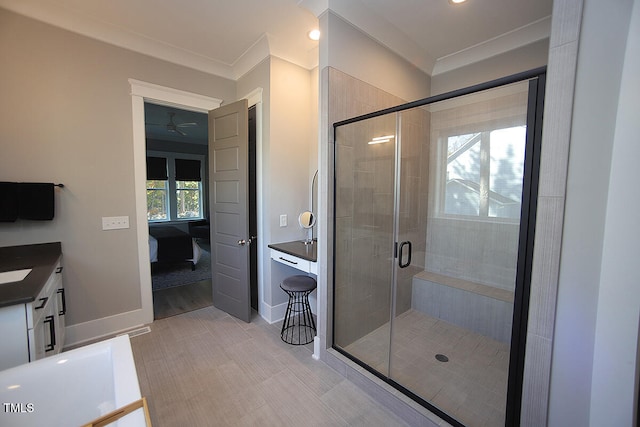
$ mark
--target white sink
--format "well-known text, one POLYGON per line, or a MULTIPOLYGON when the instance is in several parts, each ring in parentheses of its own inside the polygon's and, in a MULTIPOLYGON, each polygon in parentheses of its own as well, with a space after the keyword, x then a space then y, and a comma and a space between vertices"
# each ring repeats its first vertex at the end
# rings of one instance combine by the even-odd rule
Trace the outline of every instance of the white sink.
POLYGON ((0 272, 0 284, 3 284, 17 282, 24 280, 28 274, 33 270, 31 269, 22 269, 20 270, 16 270, 4 272, 0 272))

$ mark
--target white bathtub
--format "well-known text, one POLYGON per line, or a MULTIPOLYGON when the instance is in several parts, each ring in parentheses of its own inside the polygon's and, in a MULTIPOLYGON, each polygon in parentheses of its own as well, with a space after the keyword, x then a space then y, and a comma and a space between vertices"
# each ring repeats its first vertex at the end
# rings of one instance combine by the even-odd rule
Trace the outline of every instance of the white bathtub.
MULTIPOLYGON (((128 335, 124 335, 112 339, 93 344, 6 370, 0 372, 0 426, 38 426, 62 426, 67 427, 80 426, 125 405, 141 399, 137 375, 128 335)), ((145 426, 144 412, 140 409, 120 419, 114 426, 145 426)))

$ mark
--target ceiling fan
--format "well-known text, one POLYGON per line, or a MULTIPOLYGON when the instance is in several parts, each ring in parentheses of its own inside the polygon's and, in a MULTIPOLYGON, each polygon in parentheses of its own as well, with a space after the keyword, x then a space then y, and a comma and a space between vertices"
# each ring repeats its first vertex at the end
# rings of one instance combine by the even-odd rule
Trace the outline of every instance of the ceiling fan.
MULTIPOLYGON (((167 131, 177 133, 183 136, 187 136, 188 134, 180 129, 184 127, 195 127, 199 125, 195 122, 182 123, 176 124, 174 121, 175 112, 168 112, 169 118, 169 122, 165 126, 167 131)), ((160 124, 152 123, 148 123, 148 125, 161 126, 160 124)))

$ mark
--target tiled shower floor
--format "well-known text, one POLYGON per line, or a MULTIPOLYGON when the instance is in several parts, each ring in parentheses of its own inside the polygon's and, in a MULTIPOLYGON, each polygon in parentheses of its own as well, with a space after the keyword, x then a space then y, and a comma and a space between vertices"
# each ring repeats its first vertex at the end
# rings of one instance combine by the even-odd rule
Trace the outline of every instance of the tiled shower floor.
MULTIPOLYGON (((469 427, 504 426, 509 357, 509 345, 492 339, 432 317, 415 310, 410 310, 397 317, 394 323, 390 376, 395 381, 469 427), (443 355, 449 358, 447 362, 439 362, 435 355, 443 355)), ((346 347, 346 351, 383 373, 387 374, 389 324, 386 324, 346 347)))

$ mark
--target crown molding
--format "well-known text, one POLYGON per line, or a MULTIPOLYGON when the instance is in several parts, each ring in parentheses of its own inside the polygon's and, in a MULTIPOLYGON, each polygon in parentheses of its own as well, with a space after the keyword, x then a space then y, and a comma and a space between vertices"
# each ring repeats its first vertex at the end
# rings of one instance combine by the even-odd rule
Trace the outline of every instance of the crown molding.
POLYGON ((318 18, 325 12, 329 9, 329 0, 298 0, 297 5, 308 10, 312 13, 318 18))
POLYGON ((91 18, 76 12, 70 9, 62 8, 46 1, 0 0, 0 7, 42 22, 97 40, 158 59, 229 79, 236 80, 248 72, 270 55, 276 56, 307 69, 312 69, 318 65, 317 55, 313 57, 314 48, 309 52, 292 52, 284 48, 283 42, 279 44, 270 34, 264 34, 232 64, 226 64, 211 58, 158 41, 91 18))
MULTIPOLYGON (((312 69, 318 65, 319 57, 317 47, 306 52, 292 51, 269 34, 265 34, 258 40, 232 64, 226 64, 211 58, 158 41, 88 17, 69 9, 60 7, 45 0, 24 1, 20 0, 0 0, 0 7, 45 23, 91 38, 148 56, 236 81, 269 56, 275 56, 307 69, 312 69)), ((384 18, 374 13, 359 0, 298 0, 297 5, 309 10, 318 17, 330 10, 429 75, 438 75, 530 44, 550 36, 551 20, 550 16, 458 52, 436 59, 430 56, 399 29, 391 24, 384 18)))
POLYGON ((452 54, 437 59, 431 75, 433 76, 457 69, 525 46, 550 37, 551 31, 551 15, 501 35, 452 54))
POLYGON ((270 42, 270 38, 269 34, 263 34, 261 38, 257 40, 254 44, 247 49, 232 66, 232 79, 237 80, 250 71, 271 54, 270 42))
POLYGON ((366 34, 427 74, 431 74, 436 61, 415 42, 399 29, 383 17, 375 13, 360 0, 351 0, 347 2, 342 0, 328 0, 324 1, 302 0, 315 10, 322 8, 326 4, 330 10, 361 30, 366 34))
POLYGON ((550 37, 551 25, 551 16, 546 17, 532 23, 452 54, 437 59, 433 58, 414 42, 404 35, 402 31, 389 23, 386 19, 372 12, 368 7, 358 0, 351 0, 347 2, 339 0, 299 0, 298 5, 311 11, 315 16, 319 17, 329 9, 371 37, 426 73, 432 76, 463 67, 536 42, 550 37))
POLYGON ((75 33, 132 51, 200 71, 230 79, 233 79, 235 74, 232 66, 210 58, 149 38, 130 32, 119 27, 96 20, 66 8, 62 8, 50 2, 42 1, 0 0, 0 7, 4 8, 13 12, 75 33))

